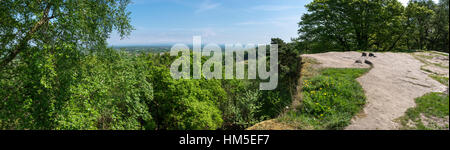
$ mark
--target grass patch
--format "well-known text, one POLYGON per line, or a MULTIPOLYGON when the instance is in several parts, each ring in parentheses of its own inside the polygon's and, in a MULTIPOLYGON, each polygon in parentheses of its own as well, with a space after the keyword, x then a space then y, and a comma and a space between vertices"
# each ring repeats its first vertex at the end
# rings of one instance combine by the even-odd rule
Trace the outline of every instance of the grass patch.
POLYGON ((303 79, 302 95, 303 99, 301 105, 296 110, 292 110, 283 115, 278 118, 278 121, 294 126, 300 129, 337 129, 343 129, 350 124, 350 121, 353 116, 360 112, 365 103, 366 98, 363 90, 360 84, 355 79, 369 71, 369 69, 324 69, 316 76, 303 79))
POLYGON ((424 55, 418 54, 415 56, 417 56, 424 59, 432 59, 435 57, 432 55, 424 55))
MULTIPOLYGON (((426 65, 424 66, 431 65, 445 69, 449 69, 449 66, 447 66, 437 63, 432 63, 427 60, 431 60, 432 59, 436 56, 431 55, 417 54, 412 54, 412 56, 421 62, 425 64, 426 65)), ((446 56, 445 55, 445 54, 437 52, 425 52, 431 54, 446 56)))
POLYGON ((430 51, 428 52, 434 54, 435 54, 443 56, 449 56, 449 54, 444 52, 430 51))
POLYGON ((403 117, 400 117, 399 120, 404 129, 428 130, 436 130, 449 129, 448 122, 449 124, 449 96, 445 94, 441 93, 430 93, 416 99, 415 101, 417 105, 416 107, 408 109, 403 117))
POLYGON ((448 86, 449 84, 449 78, 447 77, 436 75, 429 75, 430 77, 444 85, 448 86))
MULTIPOLYGON (((449 79, 450 78, 439 75, 431 70, 427 69, 426 67, 430 66, 434 66, 439 67, 445 69, 449 69, 449 66, 447 66, 437 63, 432 63, 426 60, 433 59, 434 56, 432 55, 429 56, 417 54, 412 54, 412 56, 421 62, 425 64, 426 65, 421 66, 421 70, 426 72, 429 73, 429 77, 430 77, 444 85, 449 85, 449 79)), ((443 53, 431 51, 430 52, 426 52, 428 53, 438 55, 447 56, 449 55, 445 53, 443 53)))
POLYGON ((445 69, 449 69, 449 66, 447 66, 437 63, 430 63, 438 67, 445 69))

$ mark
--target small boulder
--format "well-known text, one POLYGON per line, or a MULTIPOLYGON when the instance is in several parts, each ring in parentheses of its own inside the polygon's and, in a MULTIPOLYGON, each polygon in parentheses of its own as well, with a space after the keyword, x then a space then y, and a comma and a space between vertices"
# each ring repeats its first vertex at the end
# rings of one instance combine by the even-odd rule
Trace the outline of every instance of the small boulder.
POLYGON ((369 57, 376 57, 373 53, 369 53, 369 57))
POLYGON ((362 61, 360 60, 356 60, 355 63, 360 64, 362 64, 362 61))
POLYGON ((366 59, 364 63, 372 66, 373 64, 371 61, 367 60, 366 59))
POLYGON ((367 53, 362 53, 362 57, 367 57, 367 53))

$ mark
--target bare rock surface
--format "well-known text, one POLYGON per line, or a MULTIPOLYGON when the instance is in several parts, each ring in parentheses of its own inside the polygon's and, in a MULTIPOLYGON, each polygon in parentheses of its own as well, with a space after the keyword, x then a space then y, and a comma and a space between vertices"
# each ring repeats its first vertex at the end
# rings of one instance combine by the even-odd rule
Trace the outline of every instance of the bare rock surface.
MULTIPOLYGON (((420 97, 427 93, 434 92, 444 92, 448 88, 430 77, 420 68, 425 64, 414 58, 411 54, 403 53, 374 53, 377 57, 364 58, 372 63, 374 68, 368 73, 357 79, 364 89, 367 100, 366 104, 361 113, 357 115, 352 119, 352 123, 345 129, 350 130, 386 130, 399 129, 399 124, 394 120, 404 115, 407 109, 415 107, 415 98, 420 97)), ((361 60, 361 53, 357 52, 331 52, 327 53, 302 55, 305 57, 310 57, 315 59, 321 63, 321 67, 330 68, 369 68, 371 65, 355 63, 355 60, 361 60)), ((440 58, 437 60, 448 60, 448 55, 447 58, 440 58)), ((448 72, 448 68, 444 71, 448 72)))

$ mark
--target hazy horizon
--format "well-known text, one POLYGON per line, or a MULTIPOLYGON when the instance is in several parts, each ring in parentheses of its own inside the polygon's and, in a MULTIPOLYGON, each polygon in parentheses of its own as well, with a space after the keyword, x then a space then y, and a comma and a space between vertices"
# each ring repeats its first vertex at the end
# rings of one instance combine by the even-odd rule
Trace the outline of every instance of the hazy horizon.
POLYGON ((313 0, 300 1, 296 0, 284 0, 280 1, 268 0, 250 0, 246 1, 230 0, 225 1, 219 0, 194 0, 190 1, 182 0, 134 0, 128 9, 131 13, 131 23, 135 29, 128 38, 121 40, 117 33, 112 33, 111 37, 108 41, 110 46, 161 45, 168 45, 177 43, 192 44, 192 36, 202 36, 202 40, 203 44, 213 43, 218 44, 233 44, 238 43, 245 44, 249 43, 260 44, 265 44, 270 43, 270 38, 280 38, 288 42, 292 38, 297 37, 298 23, 301 19, 302 14, 306 12, 304 6, 313 0))

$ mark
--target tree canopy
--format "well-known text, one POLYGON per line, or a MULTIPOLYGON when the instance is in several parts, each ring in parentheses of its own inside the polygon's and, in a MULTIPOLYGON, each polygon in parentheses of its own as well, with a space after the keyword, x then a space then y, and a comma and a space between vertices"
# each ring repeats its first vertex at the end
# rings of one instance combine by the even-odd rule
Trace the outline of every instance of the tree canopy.
POLYGON ((342 50, 346 51, 355 50, 361 50, 390 51, 402 49, 411 49, 448 51, 448 16, 448 0, 442 0, 439 4, 435 4, 432 0, 418 0, 410 1, 406 8, 401 3, 396 0, 341 0, 337 1, 331 0, 315 0, 307 5, 308 13, 302 16, 302 20, 299 24, 299 39, 304 49, 321 51, 332 50, 342 50))
MULTIPOLYGON (((106 41, 112 31, 115 30, 123 37, 129 34, 132 29, 130 23, 129 12, 125 9, 131 0, 101 0, 97 1, 81 0, 2 0, 0 3, 0 33, 1 37, 0 48, 0 67, 3 68, 19 55, 27 50, 33 50, 33 48, 44 48, 44 46, 59 47, 66 45, 70 45, 81 50, 94 50, 102 47, 106 45, 106 41)), ((56 50, 55 53, 60 53, 56 50)))

